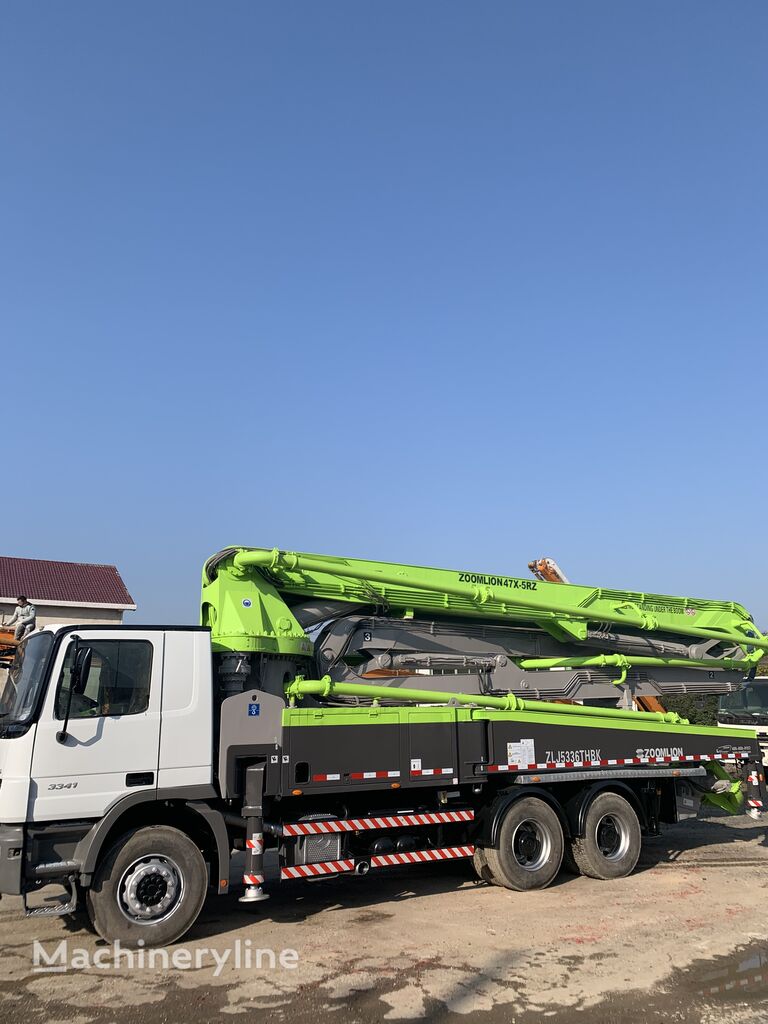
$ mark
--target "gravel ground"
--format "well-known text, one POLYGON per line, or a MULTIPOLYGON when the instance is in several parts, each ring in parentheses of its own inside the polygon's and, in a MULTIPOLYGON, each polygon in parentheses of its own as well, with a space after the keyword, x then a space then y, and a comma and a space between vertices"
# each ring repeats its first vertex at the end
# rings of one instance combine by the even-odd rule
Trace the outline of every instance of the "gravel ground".
POLYGON ((669 828, 663 838, 647 841, 639 868, 630 878, 608 883, 563 874, 548 890, 522 894, 477 883, 468 865, 456 862, 398 870, 376 879, 349 877, 274 885, 270 901, 243 908, 233 896, 210 899, 198 924, 184 942, 161 953, 153 965, 114 966, 112 949, 87 930, 81 919, 24 919, 18 899, 5 897, 0 904, 0 1020, 135 1023, 226 1021, 258 1009, 278 1020, 314 1023, 319 1013, 336 1013, 340 1022, 450 1019, 527 1024, 544 1018, 558 1024, 580 1017, 591 1022, 669 1021, 743 1024, 768 1018, 768 927, 765 910, 768 881, 768 832, 750 819, 713 818, 669 828), (38 940, 49 957, 63 940, 73 964, 60 974, 34 971, 33 941, 38 940), (161 959, 175 954, 176 964, 161 959))

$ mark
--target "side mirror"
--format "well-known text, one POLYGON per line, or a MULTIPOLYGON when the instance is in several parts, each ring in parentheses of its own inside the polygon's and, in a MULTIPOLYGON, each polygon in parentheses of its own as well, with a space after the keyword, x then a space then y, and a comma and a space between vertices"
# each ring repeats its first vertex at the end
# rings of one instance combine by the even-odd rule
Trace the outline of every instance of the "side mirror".
POLYGON ((68 728, 73 694, 83 695, 91 666, 92 652, 91 647, 79 647, 79 636, 73 635, 75 646, 72 671, 70 679, 70 685, 67 696, 66 710, 62 727, 56 734, 56 740, 62 744, 66 742, 68 734, 68 728))
POLYGON ((90 670, 92 658, 92 649, 89 647, 79 647, 75 655, 71 681, 71 688, 73 692, 79 695, 83 694, 86 686, 90 670))

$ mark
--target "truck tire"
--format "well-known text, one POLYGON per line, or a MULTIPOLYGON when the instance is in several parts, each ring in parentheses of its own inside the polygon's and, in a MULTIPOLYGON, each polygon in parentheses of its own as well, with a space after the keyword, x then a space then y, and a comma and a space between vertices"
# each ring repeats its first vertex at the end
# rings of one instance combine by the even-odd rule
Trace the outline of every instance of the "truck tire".
POLYGON ((198 846, 180 830, 166 826, 151 826, 138 829, 122 837, 106 854, 98 866, 86 898, 88 913, 95 929, 107 941, 119 940, 124 946, 136 946, 141 939, 146 947, 170 944, 183 936, 197 919, 206 897, 208 882, 206 865, 198 846))
POLYGON ((496 885, 500 884, 491 872, 487 862, 486 851, 483 847, 476 846, 473 855, 473 866, 476 873, 481 880, 489 884, 496 885))
POLYGON ((545 801, 535 797, 527 797, 514 802, 505 815, 500 827, 497 847, 484 849, 488 869, 496 884, 518 891, 544 888, 550 884, 557 875, 563 858, 564 844, 563 830, 557 814, 545 801))
POLYGON ((641 846, 641 830, 638 818, 630 803, 617 793, 605 792, 596 796, 589 806, 585 819, 584 836, 573 840, 571 846, 571 853, 580 873, 589 877, 606 880, 623 877, 633 872, 639 858, 641 846))

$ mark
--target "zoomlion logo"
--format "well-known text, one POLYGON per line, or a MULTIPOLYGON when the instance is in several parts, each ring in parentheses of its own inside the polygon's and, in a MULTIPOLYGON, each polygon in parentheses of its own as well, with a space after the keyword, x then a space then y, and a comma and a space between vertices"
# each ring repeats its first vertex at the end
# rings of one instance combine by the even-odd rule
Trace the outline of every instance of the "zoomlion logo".
POLYGON ((683 756, 683 747, 658 747, 656 748, 637 748, 635 753, 638 758, 657 758, 666 757, 679 758, 683 756))
POLYGON ((684 610, 684 614, 688 616, 694 616, 698 613, 697 612, 696 610, 692 608, 686 607, 684 610))

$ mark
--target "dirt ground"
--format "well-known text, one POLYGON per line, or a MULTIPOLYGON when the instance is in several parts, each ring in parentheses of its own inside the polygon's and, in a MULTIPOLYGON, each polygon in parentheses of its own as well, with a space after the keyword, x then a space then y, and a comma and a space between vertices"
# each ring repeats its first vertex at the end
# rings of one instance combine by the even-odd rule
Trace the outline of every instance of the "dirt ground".
POLYGON ((271 900, 245 908, 232 896, 210 899, 198 924, 185 940, 162 955, 180 954, 176 962, 114 966, 112 949, 84 928, 83 920, 23 918, 18 899, 5 897, 0 904, 0 1021, 140 1024, 228 1020, 260 1011, 281 1022, 315 1022, 320 1013, 335 1013, 339 1022, 445 1020, 489 1022, 602 1022, 669 1021, 741 1024, 768 1019, 768 830, 748 819, 713 818, 669 828, 663 838, 647 841, 639 868, 631 878, 606 883, 563 874, 549 890, 518 894, 476 882, 468 864, 458 862, 392 871, 387 875, 273 884, 271 900), (35 971, 34 940, 46 951, 38 966, 66 939, 67 970, 55 973, 35 971))

